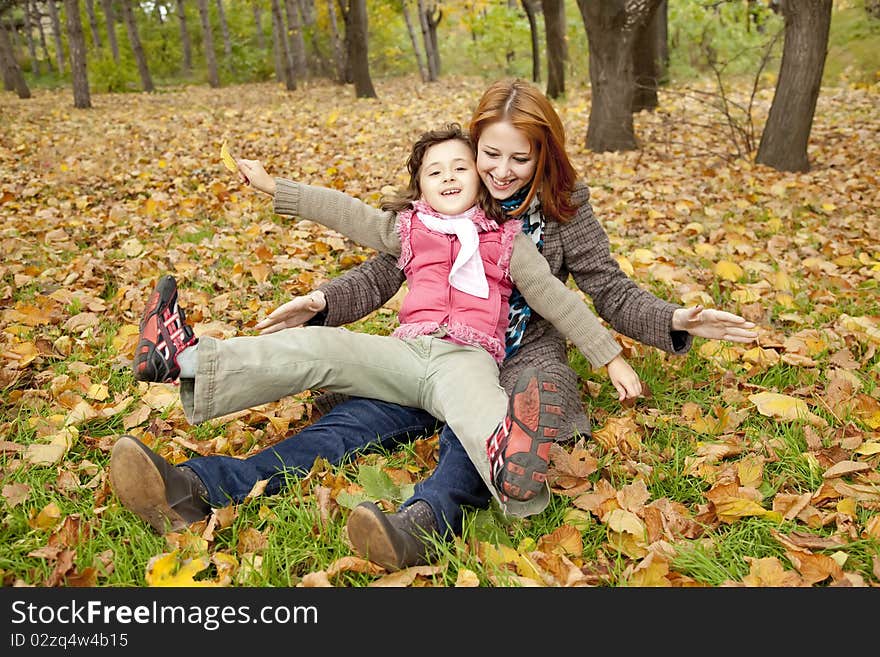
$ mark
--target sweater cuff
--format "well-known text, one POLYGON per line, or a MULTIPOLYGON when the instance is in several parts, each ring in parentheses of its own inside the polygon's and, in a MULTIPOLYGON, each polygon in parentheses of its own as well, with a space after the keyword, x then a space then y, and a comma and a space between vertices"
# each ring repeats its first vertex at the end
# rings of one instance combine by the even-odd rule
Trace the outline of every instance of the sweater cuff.
POLYGON ((309 325, 318 325, 335 327, 340 326, 346 323, 340 315, 333 310, 338 309, 346 308, 346 301, 350 302, 350 298, 346 299, 345 289, 350 293, 350 288, 344 285, 340 286, 332 284, 332 280, 318 287, 324 294, 326 302, 325 309, 310 320, 309 325), (341 292, 338 288, 340 287, 344 288, 341 292))
POLYGON ((693 340, 693 336, 686 331, 672 330, 671 329, 670 334, 672 350, 672 354, 683 354, 690 350, 693 340))
POLYGON ((295 216, 298 215, 299 200, 300 196, 298 183, 282 178, 275 178, 276 188, 273 207, 275 213, 283 215, 295 216))
POLYGON ((605 337, 592 344, 588 354, 584 354, 588 359, 593 367, 597 369, 608 364, 612 360, 622 353, 622 346, 613 337, 610 332, 604 330, 605 337))
MULTIPOLYGON (((325 309, 317 313, 310 319, 306 321, 306 326, 327 326, 328 311, 326 306, 325 309)), ((328 305, 329 308, 329 302, 328 305)))

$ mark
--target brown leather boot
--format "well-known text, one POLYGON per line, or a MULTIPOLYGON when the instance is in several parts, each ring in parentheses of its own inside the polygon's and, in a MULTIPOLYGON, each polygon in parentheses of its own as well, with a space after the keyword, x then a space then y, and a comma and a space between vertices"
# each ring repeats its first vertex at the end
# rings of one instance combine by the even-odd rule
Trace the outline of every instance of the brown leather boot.
POLYGON ((176 467, 165 460, 136 438, 127 435, 119 438, 112 449, 109 467, 111 485, 122 504, 149 524, 160 534, 181 529, 193 522, 203 519, 210 511, 207 489, 196 473, 188 467, 176 467))
POLYGON ((429 563, 432 544, 431 535, 437 540, 437 525, 434 513, 430 505, 420 499, 397 513, 386 514, 373 502, 363 502, 356 507, 351 514, 347 523, 347 532, 353 547, 359 555, 376 563, 391 571, 429 563))

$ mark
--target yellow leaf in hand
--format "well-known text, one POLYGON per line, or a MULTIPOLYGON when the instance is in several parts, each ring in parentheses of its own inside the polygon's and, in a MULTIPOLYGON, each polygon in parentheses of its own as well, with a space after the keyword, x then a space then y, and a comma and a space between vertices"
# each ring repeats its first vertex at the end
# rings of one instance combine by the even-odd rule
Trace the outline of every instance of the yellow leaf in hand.
POLYGON ((227 143, 228 142, 224 141, 221 147, 220 156, 227 169, 233 172, 237 172, 238 168, 227 147, 227 143))

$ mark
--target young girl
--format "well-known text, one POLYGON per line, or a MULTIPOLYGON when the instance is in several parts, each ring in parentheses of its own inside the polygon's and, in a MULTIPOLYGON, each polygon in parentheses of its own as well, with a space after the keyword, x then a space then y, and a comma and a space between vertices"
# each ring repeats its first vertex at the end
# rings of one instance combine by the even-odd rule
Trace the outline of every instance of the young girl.
MULTIPOLYGON (((550 445, 559 431, 561 412, 557 384, 533 367, 522 372, 509 398, 498 382, 498 365, 505 357, 504 336, 513 284, 534 309, 548 319, 582 351, 595 368, 607 364, 616 386, 641 389, 638 377, 620 356, 620 346, 575 293, 552 275, 533 242, 521 233, 521 221, 502 222, 476 172, 473 145, 456 123, 426 134, 416 142, 407 164, 411 180, 406 194, 380 211, 337 191, 269 178, 261 168, 249 168, 246 175, 255 187, 274 196, 277 213, 331 218, 322 223, 369 247, 397 255, 410 287, 399 313, 400 325, 391 336, 366 335, 338 328, 312 327, 289 329, 268 335, 217 340, 205 336, 197 343, 178 304, 175 279, 164 276, 146 305, 134 367, 136 379, 159 382, 181 381, 180 395, 187 418, 194 424, 311 388, 321 388, 423 408, 451 426, 483 479, 507 513, 526 516, 546 506, 549 494, 545 481, 550 445), (517 443, 516 460, 503 468, 488 461, 487 443, 503 455, 506 444, 517 443)), ((163 494, 146 504, 142 482, 126 473, 140 472, 158 457, 132 438, 124 437, 115 445, 111 461, 111 480, 122 502, 161 530, 166 521, 179 524, 180 517, 163 494)))

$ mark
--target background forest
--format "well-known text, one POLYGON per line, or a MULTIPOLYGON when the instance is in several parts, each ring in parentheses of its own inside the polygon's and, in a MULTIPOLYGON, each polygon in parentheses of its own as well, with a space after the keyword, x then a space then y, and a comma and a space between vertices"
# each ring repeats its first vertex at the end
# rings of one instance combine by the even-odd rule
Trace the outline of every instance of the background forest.
MULTIPOLYGON (((338 4, 321 0, 203 0, 136 2, 113 0, 79 0, 73 3, 36 0, 1 0, 2 22, 17 60, 32 87, 52 87, 71 83, 67 11, 77 6, 85 36, 88 77, 93 93, 141 91, 144 87, 132 46, 132 35, 136 32, 153 85, 210 84, 207 49, 216 63, 218 85, 284 79, 283 46, 273 28, 282 21, 291 45, 300 47, 295 73, 300 82, 316 78, 346 80, 340 65, 346 25, 338 4), (130 6, 135 32, 128 31, 125 8, 130 6), (281 11, 273 23, 273 4, 281 11)), ((370 0, 366 3, 370 74, 377 78, 426 72, 425 39, 419 19, 423 12, 437 23, 424 32, 436 35, 437 74, 478 75, 488 78, 516 76, 547 82, 547 44, 543 5, 539 0, 370 0), (533 44, 540 62, 533 64, 533 44)), ((774 1, 763 0, 675 0, 660 9, 667 16, 668 80, 685 80, 712 72, 712 66, 722 64, 729 75, 754 73, 765 45, 783 26, 774 1)), ((872 18, 879 12, 875 0, 836 0, 823 85, 835 85, 844 81, 872 83, 880 67, 880 29, 872 18)), ((577 1, 559 0, 564 17, 564 41, 567 52, 565 78, 574 86, 589 83, 587 35, 577 1)))
MULTIPOLYGON (((880 10, 873 0, 784 2, 684 0, 541 2, 226 0, 167 2, 0 0, 0 55, 6 89, 0 96, 0 577, 4 586, 460 586, 875 587, 880 583, 880 190, 880 10), (641 285, 672 302, 728 308, 757 322, 761 336, 755 346, 697 342, 684 359, 617 337, 648 389, 636 405, 619 405, 606 375, 571 353, 595 429, 591 439, 558 446, 552 456, 550 509, 528 520, 505 519, 493 509, 468 511, 463 536, 441 548, 438 563, 392 574, 353 556, 343 528, 350 509, 366 498, 392 510, 436 464, 437 436, 395 452, 370 454, 338 467, 320 461, 284 495, 264 496, 258 485, 244 503, 222 509, 185 531, 158 536, 117 502, 107 480, 108 453, 119 434, 133 433, 175 463, 199 454, 245 456, 267 447, 316 418, 310 393, 194 427, 186 422, 173 387, 134 382, 130 369, 142 305, 159 276, 174 272, 197 335, 245 335, 277 305, 356 265, 373 254, 310 222, 286 220, 222 166, 219 147, 264 161, 269 171, 376 202, 388 185, 401 184, 411 140, 430 124, 466 119, 489 80, 513 75, 535 80, 551 96, 566 126, 568 147, 620 266, 641 285), (592 75, 620 64, 624 72, 602 89, 592 75), (563 18, 565 40, 549 37, 548 10, 563 18), (613 98, 614 113, 596 117, 597 95, 613 98), (359 33, 366 57, 349 49, 359 33)), ((397 297, 352 328, 388 334, 395 327, 397 297)))

